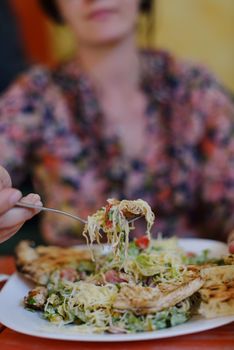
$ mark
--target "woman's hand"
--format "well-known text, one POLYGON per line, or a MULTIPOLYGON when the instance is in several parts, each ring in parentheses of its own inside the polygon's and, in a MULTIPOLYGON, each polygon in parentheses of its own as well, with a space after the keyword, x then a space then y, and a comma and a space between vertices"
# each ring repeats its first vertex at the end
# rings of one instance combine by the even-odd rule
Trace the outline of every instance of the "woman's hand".
POLYGON ((33 216, 39 212, 38 210, 21 208, 14 207, 17 201, 27 202, 38 205, 42 205, 39 195, 35 194, 30 194, 23 198, 20 191, 16 189, 12 188, 11 178, 8 173, 4 168, 0 166, 0 243, 8 239, 18 231, 24 223, 26 221, 33 217, 33 216))
POLYGON ((228 242, 229 252, 233 254, 234 254, 234 230, 232 230, 228 237, 228 242))

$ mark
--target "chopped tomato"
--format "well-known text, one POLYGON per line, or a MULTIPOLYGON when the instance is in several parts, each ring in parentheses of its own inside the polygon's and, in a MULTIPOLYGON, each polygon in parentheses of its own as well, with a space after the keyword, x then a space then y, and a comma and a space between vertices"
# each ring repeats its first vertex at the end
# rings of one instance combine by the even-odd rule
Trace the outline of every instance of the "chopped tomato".
POLYGON ((112 206, 112 204, 107 204, 105 208, 106 208, 105 217, 105 224, 107 228, 111 228, 112 226, 112 222, 113 221, 109 220, 109 213, 112 206))
POLYGON ((186 255, 188 257, 194 257, 197 255, 193 252, 187 252, 186 255))
POLYGON ((112 228, 113 225, 111 221, 109 220, 107 220, 106 223, 106 227, 108 228, 112 228))
POLYGON ((141 249, 146 249, 149 245, 150 240, 149 240, 148 236, 144 236, 140 237, 135 240, 135 244, 141 249))
POLYGON ((105 206, 106 210, 106 211, 107 216, 110 210, 113 205, 109 203, 105 206))

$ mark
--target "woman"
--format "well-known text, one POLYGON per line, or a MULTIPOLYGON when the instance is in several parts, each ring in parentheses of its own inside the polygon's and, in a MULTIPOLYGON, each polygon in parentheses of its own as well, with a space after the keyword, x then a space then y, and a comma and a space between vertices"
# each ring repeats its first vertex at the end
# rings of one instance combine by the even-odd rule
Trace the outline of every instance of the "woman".
MULTIPOLYGON (((78 48, 74 59, 51 72, 39 67, 34 68, 19 79, 5 95, 0 102, 0 144, 1 150, 0 163, 8 169, 15 185, 21 174, 30 167, 36 190, 41 194, 45 205, 73 212, 85 217, 105 204, 108 197, 126 198, 143 198, 149 202, 156 214, 155 234, 160 231, 165 235, 213 237, 219 239, 227 238, 234 227, 233 209, 234 205, 233 166, 230 159, 233 155, 233 104, 227 91, 204 69, 180 62, 166 52, 139 52, 135 38, 139 6, 150 9, 151 1, 125 0, 96 0, 40 1, 47 11, 57 22, 66 22, 74 32, 78 48)), ((70 219, 59 219, 53 215, 45 215, 42 224, 42 232, 49 243, 69 244, 78 242, 81 228, 70 219)))

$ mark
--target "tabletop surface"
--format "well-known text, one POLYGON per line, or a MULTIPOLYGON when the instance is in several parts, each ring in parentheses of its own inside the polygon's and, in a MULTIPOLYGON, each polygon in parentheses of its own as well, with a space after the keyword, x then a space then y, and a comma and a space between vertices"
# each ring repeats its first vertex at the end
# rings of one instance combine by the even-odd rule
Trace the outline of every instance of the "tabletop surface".
MULTIPOLYGON (((234 323, 233 323, 207 331, 184 336, 172 337, 173 338, 133 342, 107 343, 97 343, 66 341, 47 339, 21 334, 7 328, 0 324, 0 339, 1 349, 8 350, 36 350, 40 349, 47 350, 51 349, 62 350, 62 349, 67 350, 75 349, 84 350, 128 350, 165 350, 170 349, 177 350, 185 350, 183 349, 196 350, 208 349, 217 350, 234 350, 234 323)), ((15 271, 14 258, 7 256, 5 257, 0 257, 0 273, 11 274, 15 271)))

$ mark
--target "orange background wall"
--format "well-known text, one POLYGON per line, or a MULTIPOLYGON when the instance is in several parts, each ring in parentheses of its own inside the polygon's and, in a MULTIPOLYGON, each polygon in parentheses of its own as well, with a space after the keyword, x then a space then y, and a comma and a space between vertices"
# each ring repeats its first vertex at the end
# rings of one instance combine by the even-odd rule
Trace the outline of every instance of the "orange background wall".
POLYGON ((24 46, 27 56, 32 62, 39 62, 50 65, 56 61, 56 55, 51 44, 51 38, 49 34, 50 25, 40 9, 38 4, 36 0, 10 0, 10 2, 18 20, 23 40, 24 46))

